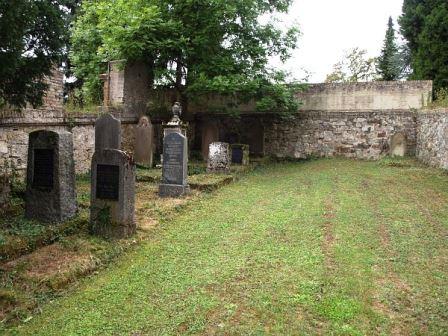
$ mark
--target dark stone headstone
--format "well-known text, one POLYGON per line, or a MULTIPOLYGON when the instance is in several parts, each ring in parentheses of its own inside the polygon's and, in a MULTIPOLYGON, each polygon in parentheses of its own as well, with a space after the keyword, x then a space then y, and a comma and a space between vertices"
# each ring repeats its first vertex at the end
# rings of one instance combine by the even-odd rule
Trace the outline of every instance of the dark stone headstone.
POLYGON ((190 189, 187 182, 187 164, 188 160, 187 139, 178 129, 167 132, 164 138, 163 151, 162 182, 159 187, 159 193, 161 197, 177 197, 188 193, 190 189))
POLYGON ((249 163, 249 145, 243 144, 233 144, 231 145, 232 153, 232 163, 244 165, 248 165, 249 163))
POLYGON ((135 152, 134 154, 136 163, 142 166, 151 168, 153 165, 153 153, 154 149, 153 136, 154 136, 153 127, 149 118, 145 116, 140 118, 141 119, 136 127, 135 152))
POLYGON ((114 117, 110 114, 105 114, 100 117, 95 123, 95 152, 99 151, 103 149, 121 149, 121 124, 119 120, 114 117))
POLYGON ((26 205, 25 213, 27 218, 39 220, 45 222, 61 222, 74 216, 77 212, 75 182, 75 172, 73 156, 73 142, 72 133, 65 131, 51 131, 41 130, 30 133, 29 138, 27 176, 26 205))
POLYGON ((122 151, 114 149, 106 149, 95 152, 92 159, 91 195, 90 230, 93 234, 108 238, 123 238, 128 237, 135 233, 136 227, 134 212, 135 204, 135 165, 131 156, 122 151))
POLYGON ((227 173, 230 171, 231 159, 231 152, 229 143, 219 142, 212 142, 209 147, 209 155, 207 165, 207 173, 227 173))

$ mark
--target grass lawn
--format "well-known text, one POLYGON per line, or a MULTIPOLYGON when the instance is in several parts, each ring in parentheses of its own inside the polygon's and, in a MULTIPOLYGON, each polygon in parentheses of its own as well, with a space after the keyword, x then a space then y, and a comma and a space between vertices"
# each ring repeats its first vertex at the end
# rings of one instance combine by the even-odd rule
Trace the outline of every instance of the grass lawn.
POLYGON ((201 334, 255 335, 266 334, 403 335, 422 334, 439 335, 448 333, 448 175, 440 170, 430 169, 409 160, 399 161, 363 162, 340 159, 324 159, 299 163, 277 164, 258 169, 237 182, 203 197, 173 218, 163 221, 153 229, 148 241, 117 259, 110 267, 84 280, 72 293, 45 306, 42 314, 8 332, 20 335, 142 335, 201 334))

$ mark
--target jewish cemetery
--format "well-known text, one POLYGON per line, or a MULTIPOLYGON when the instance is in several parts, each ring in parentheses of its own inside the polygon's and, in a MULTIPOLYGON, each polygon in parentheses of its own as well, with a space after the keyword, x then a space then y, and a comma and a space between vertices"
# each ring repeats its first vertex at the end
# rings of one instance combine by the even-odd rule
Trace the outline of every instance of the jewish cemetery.
POLYGON ((132 335, 448 335, 448 5, 446 0, 328 1, 321 0, 253 1, 209 1, 89 0, 55 1, 19 0, 0 3, 0 335, 132 335))

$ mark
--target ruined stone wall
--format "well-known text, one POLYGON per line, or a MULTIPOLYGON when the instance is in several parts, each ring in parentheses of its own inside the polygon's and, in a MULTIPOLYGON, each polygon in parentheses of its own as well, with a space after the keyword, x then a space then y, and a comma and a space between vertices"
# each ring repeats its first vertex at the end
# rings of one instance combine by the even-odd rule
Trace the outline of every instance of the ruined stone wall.
POLYGON ((381 82, 340 83, 332 83, 310 84, 306 90, 297 94, 297 98, 303 102, 300 109, 306 111, 349 111, 382 110, 418 109, 428 105, 432 97, 432 81, 399 81, 381 82))
MULTIPOLYGON (((42 129, 51 130, 66 130, 72 132, 75 164, 75 169, 77 174, 87 173, 90 169, 90 164, 95 146, 95 117, 88 117, 78 118, 56 122, 41 121, 32 124, 28 123, 24 120, 11 124, 6 124, 0 125, 0 167, 7 167, 14 168, 19 176, 24 176, 26 171, 28 147, 28 136, 31 132, 42 129)), ((135 123, 122 123, 122 148, 133 153, 134 139, 134 131, 135 123)))
POLYGON ((423 111, 418 114, 417 121, 417 142, 416 155, 418 159, 432 166, 445 169, 448 169, 448 109, 443 110, 433 111, 423 111))
POLYGON ((416 141, 416 114, 408 110, 391 110, 389 111, 371 111, 355 112, 343 111, 335 112, 311 111, 298 113, 296 117, 291 120, 271 119, 265 120, 264 137, 265 153, 276 157, 307 158, 311 156, 324 157, 340 156, 363 159, 378 159, 389 153, 391 136, 398 132, 403 132, 407 138, 409 152, 410 156, 415 153, 416 141))

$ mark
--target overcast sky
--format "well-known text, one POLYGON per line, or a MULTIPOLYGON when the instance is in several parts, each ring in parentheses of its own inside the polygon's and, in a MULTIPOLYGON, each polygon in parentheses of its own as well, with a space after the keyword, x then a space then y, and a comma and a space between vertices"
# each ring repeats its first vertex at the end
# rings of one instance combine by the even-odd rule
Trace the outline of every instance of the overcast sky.
MULTIPOLYGON (((302 34, 299 40, 298 47, 293 56, 282 68, 292 72, 297 79, 303 78, 303 68, 312 73, 309 82, 315 83, 324 81, 327 74, 331 72, 333 64, 337 63, 344 55, 344 51, 355 47, 359 47, 368 51, 369 56, 378 56, 382 46, 389 16, 393 17, 396 29, 398 27, 396 20, 401 13, 403 0, 296 0, 285 20, 289 24, 295 21, 299 24, 302 34)), ((278 62, 272 62, 278 67, 278 62)))

